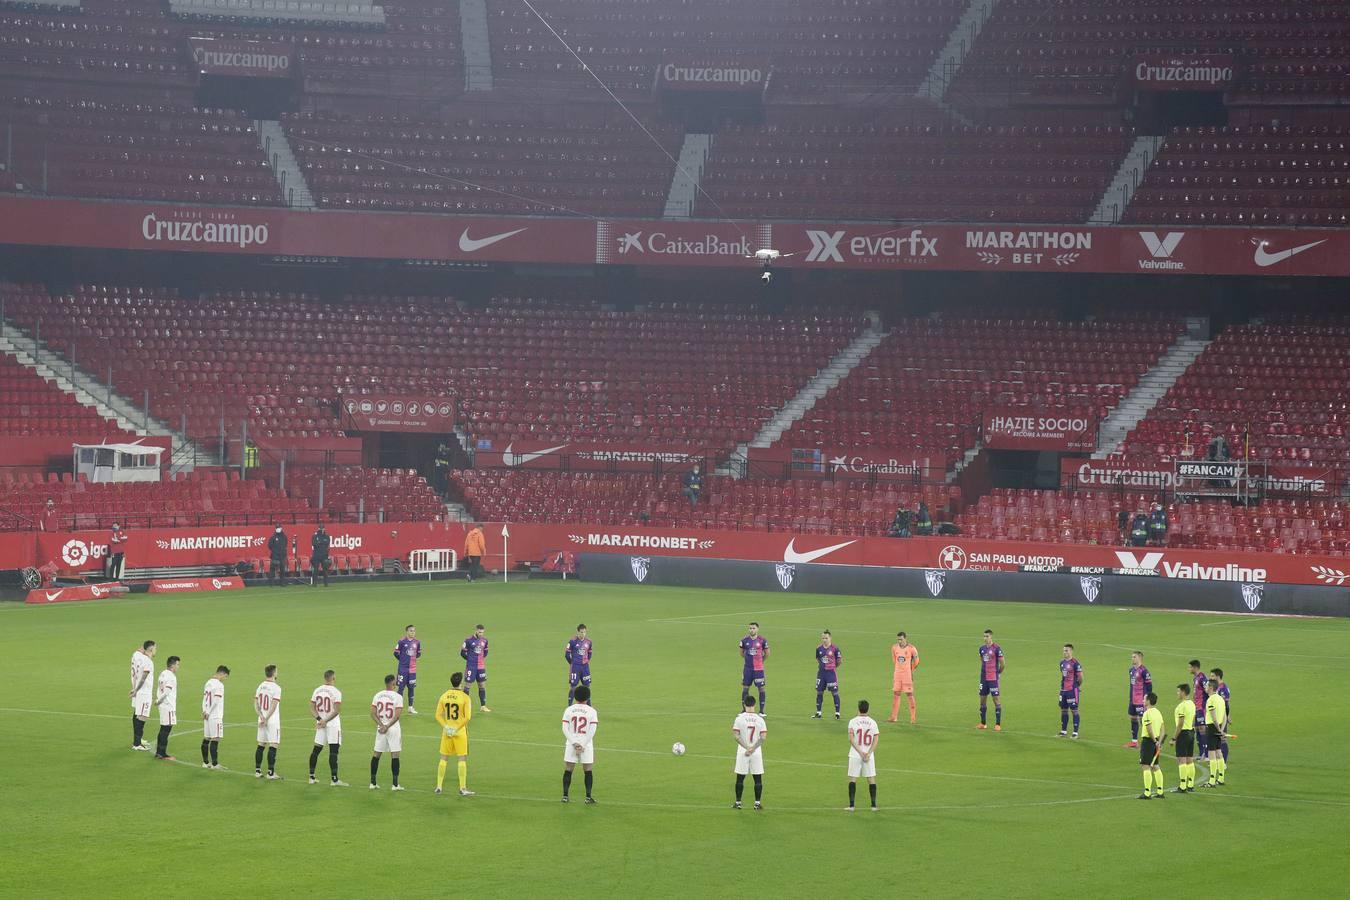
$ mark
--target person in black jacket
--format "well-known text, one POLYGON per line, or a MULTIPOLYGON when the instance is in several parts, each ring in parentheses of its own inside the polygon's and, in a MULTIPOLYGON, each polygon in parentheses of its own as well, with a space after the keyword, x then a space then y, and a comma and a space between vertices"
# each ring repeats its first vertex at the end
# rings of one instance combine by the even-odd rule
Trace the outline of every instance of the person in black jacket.
POLYGON ((1120 533, 1120 537, 1122 545, 1129 545, 1129 527, 1131 520, 1131 514, 1127 509, 1123 508, 1118 512, 1117 521, 1117 526, 1120 533))
POLYGON ((1149 518, 1149 529, 1150 545, 1158 547, 1166 546, 1169 523, 1166 511, 1161 503, 1155 503, 1149 518))
POLYGON ((1149 531, 1148 524, 1148 518, 1142 510, 1138 510, 1134 515, 1131 522, 1130 541, 1130 546, 1142 547, 1147 545, 1149 531))
POLYGON ((896 512, 891 525, 888 531, 889 536, 894 537, 907 538, 911 536, 910 526, 912 515, 911 511, 906 507, 902 505, 896 512))
POLYGON ((920 501, 915 520, 915 532, 921 536, 931 536, 933 533, 933 521, 928 507, 925 501, 920 501))
POLYGON ((696 464, 683 478, 683 494, 689 500, 691 507, 697 507, 703 488, 703 478, 700 467, 696 464))
POLYGON ((317 586, 319 573, 322 572, 324 587, 328 586, 330 563, 329 553, 331 542, 331 538, 321 523, 311 539, 311 586, 317 586))
POLYGON ((275 584, 279 576, 282 587, 286 585, 286 560, 288 548, 288 539, 281 525, 277 525, 274 534, 268 539, 267 546, 269 551, 271 564, 269 575, 269 584, 275 584))

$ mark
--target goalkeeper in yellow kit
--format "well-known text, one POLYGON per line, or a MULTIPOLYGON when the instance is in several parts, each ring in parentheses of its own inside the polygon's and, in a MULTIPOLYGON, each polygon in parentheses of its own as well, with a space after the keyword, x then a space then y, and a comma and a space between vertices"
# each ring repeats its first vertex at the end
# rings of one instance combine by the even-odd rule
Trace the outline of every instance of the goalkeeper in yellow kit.
POLYGON ((473 792, 467 789, 468 724, 473 716, 469 696, 459 689, 463 679, 462 673, 456 672, 451 675, 452 687, 441 695, 436 705, 435 718, 443 729, 440 745, 440 760, 438 765, 435 794, 443 793, 443 783, 448 761, 452 755, 458 758, 457 768, 460 796, 473 796, 473 792))

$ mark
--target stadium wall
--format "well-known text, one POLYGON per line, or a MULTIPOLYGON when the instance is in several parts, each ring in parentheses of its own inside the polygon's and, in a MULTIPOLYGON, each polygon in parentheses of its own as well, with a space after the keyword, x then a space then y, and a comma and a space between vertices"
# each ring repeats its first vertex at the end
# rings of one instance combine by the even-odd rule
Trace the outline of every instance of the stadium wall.
POLYGON ((1194 610, 1207 612, 1350 616, 1350 588, 1223 581, 1200 581, 1111 574, 1093 575, 940 570, 734 560, 582 553, 578 560, 578 574, 583 580, 637 586, 720 588, 798 593, 855 595, 902 598, 929 597, 939 600, 974 600, 1194 610))
MULTIPOLYGON (((1137 583, 1236 583, 1306 585, 1350 589, 1350 561, 1343 557, 999 541, 955 537, 875 538, 738 531, 687 530, 569 524, 511 524, 509 542, 504 549, 501 523, 486 523, 486 565, 492 569, 526 562, 539 563, 557 553, 610 554, 624 561, 633 555, 794 565, 858 571, 931 570, 963 575, 979 572, 1017 573, 1026 576, 1060 573, 1078 577, 1132 576, 1137 583)), ((270 524, 213 527, 130 530, 125 551, 128 569, 226 565, 265 557, 270 524)), ((462 523, 397 522, 357 524, 329 523, 333 555, 371 554, 406 560, 414 549, 452 549, 462 553, 466 528, 462 523)), ((42 565, 54 560, 66 573, 97 571, 106 552, 107 531, 13 532, 0 535, 0 570, 42 565)), ((300 555, 306 558, 314 524, 286 525, 287 536, 297 539, 300 555)))

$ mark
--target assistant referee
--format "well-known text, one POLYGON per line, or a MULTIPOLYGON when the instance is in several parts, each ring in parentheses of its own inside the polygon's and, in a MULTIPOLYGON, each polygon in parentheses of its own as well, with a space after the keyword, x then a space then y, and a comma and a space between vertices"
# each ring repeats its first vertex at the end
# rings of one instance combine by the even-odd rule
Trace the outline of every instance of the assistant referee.
POLYGON ((1206 727, 1206 743, 1208 750, 1210 778, 1202 787, 1211 788, 1225 784, 1226 765, 1221 750, 1227 723, 1227 704, 1218 693, 1218 680, 1210 678, 1206 683, 1206 691, 1207 697, 1205 705, 1206 727))
POLYGON ((1177 684, 1178 703, 1174 710, 1175 732, 1172 738, 1178 763, 1179 785, 1171 792, 1183 794, 1193 792, 1195 769, 1194 756, 1195 742, 1196 706, 1190 695, 1192 689, 1188 683, 1177 684))
POLYGON ((1161 743, 1165 738, 1165 727, 1162 714, 1156 707, 1158 699, 1156 693, 1151 692, 1146 695, 1146 709, 1141 720, 1140 743, 1140 761, 1144 783, 1144 790, 1138 798, 1144 800, 1165 798, 1163 776, 1159 764, 1161 743))

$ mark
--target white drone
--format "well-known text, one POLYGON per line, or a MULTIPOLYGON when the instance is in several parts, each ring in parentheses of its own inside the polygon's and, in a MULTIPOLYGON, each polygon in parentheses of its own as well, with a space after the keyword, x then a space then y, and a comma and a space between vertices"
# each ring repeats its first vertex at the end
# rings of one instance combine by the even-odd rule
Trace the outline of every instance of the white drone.
POLYGON ((753 254, 744 257, 748 259, 754 259, 761 263, 762 268, 761 281, 766 285, 772 281, 772 265, 780 259, 796 255, 795 253, 784 254, 777 250, 765 248, 758 250, 753 254))

